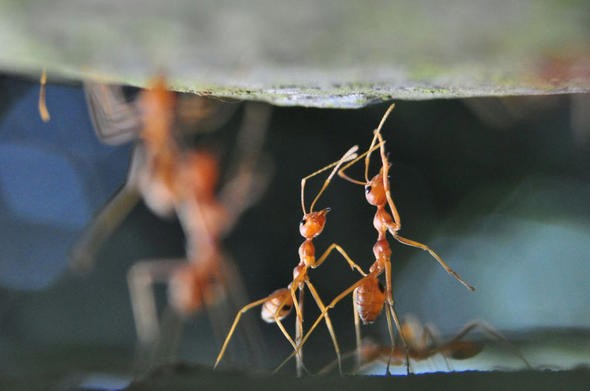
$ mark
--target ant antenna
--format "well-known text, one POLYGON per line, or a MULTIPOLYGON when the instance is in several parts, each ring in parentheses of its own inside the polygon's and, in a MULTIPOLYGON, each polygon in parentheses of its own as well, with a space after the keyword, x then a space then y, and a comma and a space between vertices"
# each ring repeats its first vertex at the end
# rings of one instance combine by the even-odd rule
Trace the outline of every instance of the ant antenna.
POLYGON ((301 181, 301 203, 303 214, 307 214, 305 206, 304 197, 304 192, 306 181, 310 178, 323 172, 330 168, 334 167, 333 170, 329 176, 325 181, 322 187, 311 204, 309 212, 311 213, 316 203, 329 184, 332 178, 336 173, 342 164, 351 160, 355 159, 357 156, 356 152, 359 146, 355 145, 348 150, 341 158, 339 161, 335 162, 324 167, 303 178, 301 181))
MULTIPOLYGON (((395 107, 395 102, 389 106, 387 110, 383 116, 378 126, 374 131, 374 136, 370 146, 368 150, 371 150, 377 141, 378 135, 376 134, 380 134, 382 128, 385 122, 392 111, 395 107)), ((368 176, 370 158, 372 153, 368 153, 365 157, 365 180, 367 184, 369 181, 369 174, 368 176)))

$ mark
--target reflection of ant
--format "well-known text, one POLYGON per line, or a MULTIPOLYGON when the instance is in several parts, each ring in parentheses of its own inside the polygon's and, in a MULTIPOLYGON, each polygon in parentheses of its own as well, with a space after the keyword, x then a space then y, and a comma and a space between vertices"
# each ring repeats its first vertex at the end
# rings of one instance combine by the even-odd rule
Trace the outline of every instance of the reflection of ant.
MULTIPOLYGON (((401 326, 394 308, 391 269, 391 248, 386 236, 388 232, 400 243, 422 249, 430 253, 448 273, 470 290, 475 289, 467 283, 442 260, 434 251, 424 244, 402 237, 397 233, 401 228, 401 219, 391 196, 389 181, 389 169, 390 165, 384 147, 385 142, 380 133, 384 123, 395 105, 391 105, 383 116, 378 127, 374 132, 374 136, 368 150, 342 167, 337 173, 343 178, 353 183, 365 186, 365 193, 368 203, 378 208, 372 223, 379 234, 373 249, 375 261, 369 270, 369 274, 365 276, 338 295, 327 307, 325 313, 352 292, 355 318, 355 328, 357 339, 357 346, 360 346, 360 325, 359 318, 365 324, 374 322, 382 310, 384 303, 387 302, 389 310, 386 314, 390 339, 394 350, 394 341, 392 325, 392 318, 401 334, 401 326), (345 174, 345 170, 364 158, 365 162, 365 181, 354 179, 345 174), (378 174, 369 180, 368 173, 371 153, 378 148, 380 152, 382 166, 378 174), (386 286, 385 290, 377 278, 384 272, 386 286), (388 204, 391 213, 385 208, 388 204)), ((324 317, 323 312, 317 319, 294 352, 296 354, 309 335, 324 317)), ((402 333, 401 340, 406 346, 402 333)))
MULTIPOLYGON (((204 150, 182 150, 175 138, 177 102, 175 94, 167 90, 163 79, 157 79, 150 90, 142 91, 138 100, 138 110, 142 113, 140 137, 143 143, 135 149, 127 182, 111 204, 104 209, 73 253, 73 261, 76 266, 89 266, 98 247, 135 203, 141 195, 148 207, 158 215, 165 216, 176 213, 186 236, 188 262, 155 260, 136 263, 131 269, 128 276, 132 305, 140 344, 146 346, 154 342, 159 334, 158 318, 152 288, 154 282, 167 282, 169 286, 169 301, 174 310, 182 316, 212 305, 225 296, 226 291, 239 285, 238 273, 226 261, 220 245, 221 238, 235 223, 240 214, 253 202, 264 186, 264 177, 254 176, 254 164, 269 116, 268 106, 251 103, 246 107, 243 127, 237 144, 243 150, 240 163, 229 181, 217 192, 219 164, 214 155, 204 150)), ((97 125, 97 132, 111 142, 120 142, 133 133, 137 123, 136 117, 127 116, 135 111, 131 105, 118 106, 122 101, 116 90, 96 85, 89 88, 89 100, 95 124, 108 124, 110 115, 129 132, 121 136, 97 125), (105 93, 109 108, 99 104, 104 97, 105 93), (108 102, 109 97, 115 97, 115 102, 108 102)))
MULTIPOLYGON (((407 344, 407 351, 397 346, 393 350, 389 347, 381 346, 368 339, 364 339, 359 351, 355 353, 360 356, 362 365, 357 368, 359 372, 378 361, 385 363, 391 362, 395 365, 402 365, 408 357, 415 361, 423 361, 434 357, 439 354, 444 358, 450 371, 447 359, 458 360, 464 360, 477 356, 483 349, 483 343, 463 340, 466 335, 478 329, 506 345, 528 368, 532 368, 529 363, 519 350, 507 341, 505 337, 492 327, 481 321, 474 321, 467 324, 453 337, 445 342, 439 342, 431 328, 422 324, 412 317, 408 317, 402 324, 401 333, 407 344)), ((324 373, 333 369, 334 362, 320 371, 324 373)))
MULTIPOLYGON (((301 184, 301 200, 303 215, 300 225, 300 233, 306 240, 299 246, 299 264, 293 269, 293 279, 287 288, 280 289, 265 298, 253 302, 245 306, 239 311, 214 364, 216 368, 223 356, 231 337, 244 313, 253 308, 262 305, 262 317, 267 323, 275 322, 294 349, 302 345, 303 331, 303 315, 302 311, 304 286, 308 288, 318 307, 322 312, 334 346, 336 351, 338 362, 340 362, 340 349, 333 328, 332 323, 328 315, 324 304, 314 286, 309 279, 308 272, 309 268, 315 269, 322 264, 333 250, 339 251, 352 269, 356 269, 360 274, 365 275, 361 268, 351 259, 339 245, 333 243, 320 257, 316 259, 313 239, 323 231, 326 221, 326 216, 330 209, 326 208, 318 212, 313 211, 316 203, 329 184, 331 180, 343 163, 355 158, 357 147, 355 146, 345 153, 339 161, 328 165, 302 179, 301 184), (306 181, 332 167, 333 169, 313 201, 308 212, 305 207, 304 194, 306 181), (296 337, 295 342, 284 328, 282 321, 290 312, 293 306, 296 311, 296 337), (299 289, 299 299, 295 294, 299 289)), ((297 371, 299 376, 303 368, 301 349, 297 353, 297 371)))

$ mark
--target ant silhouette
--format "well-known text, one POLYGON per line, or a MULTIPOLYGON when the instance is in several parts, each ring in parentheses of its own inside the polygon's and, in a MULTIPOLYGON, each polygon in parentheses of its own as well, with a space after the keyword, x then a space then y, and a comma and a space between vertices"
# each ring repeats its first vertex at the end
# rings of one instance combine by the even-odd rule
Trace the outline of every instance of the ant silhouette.
MULTIPOLYGON (((262 299, 253 302, 243 307, 238 313, 215 362, 214 367, 218 366, 223 356, 229 342, 243 314, 255 307, 262 306, 261 317, 267 322, 276 324, 294 349, 302 343, 303 333, 303 311, 302 313, 304 287, 308 288, 317 306, 322 312, 336 352, 340 370, 340 350, 331 320, 327 314, 325 306, 316 289, 309 279, 308 268, 316 269, 325 261, 332 251, 337 250, 343 257, 352 269, 357 271, 362 275, 366 275, 363 271, 338 244, 334 243, 330 245, 320 257, 316 259, 313 239, 323 231, 326 223, 326 216, 330 208, 314 211, 314 207, 317 202, 342 164, 356 157, 357 146, 353 146, 339 160, 320 169, 305 177, 301 181, 301 203, 303 214, 299 229, 300 233, 305 239, 299 248, 299 262, 293 271, 293 279, 287 288, 279 289, 262 299), (306 210, 304 198, 306 181, 331 168, 333 169, 311 204, 309 211, 306 210), (296 337, 294 341, 281 322, 291 311, 295 306, 296 316, 296 337), (295 294, 299 289, 299 299, 295 294)), ((297 374, 300 375, 304 368, 300 348, 296 355, 297 365, 297 374)))
MULTIPOLYGON (((141 128, 139 135, 142 141, 135 149, 127 182, 122 189, 99 215, 73 252, 73 265, 87 269, 91 265, 94 254, 103 241, 141 197, 156 215, 165 216, 175 213, 185 233, 187 260, 161 260, 141 261, 133 265, 127 275, 132 306, 140 347, 152 346, 160 334, 159 324, 153 289, 155 283, 168 283, 169 304, 176 313, 184 317, 205 308, 210 308, 226 297, 238 303, 242 301, 241 293, 231 296, 232 290, 238 290, 241 283, 236 269, 228 260, 221 247, 221 239, 232 228, 243 211, 255 201, 265 187, 267 175, 254 173, 256 159, 270 115, 268 105, 251 103, 246 106, 242 128, 239 135, 240 161, 232 177, 218 190, 219 164, 214 154, 204 149, 188 150, 181 148, 174 136, 177 119, 177 96, 168 90, 164 78, 157 78, 150 89, 140 92, 137 107, 125 104, 119 106, 123 98, 119 90, 99 85, 89 87, 88 96, 98 134, 110 143, 122 142, 136 131, 137 117, 132 115, 136 111, 141 112, 141 128), (101 125, 107 125, 114 120, 123 131, 122 135, 101 125), (108 106, 98 104, 106 98, 108 106)), ((207 118, 204 113, 193 116, 207 118)))

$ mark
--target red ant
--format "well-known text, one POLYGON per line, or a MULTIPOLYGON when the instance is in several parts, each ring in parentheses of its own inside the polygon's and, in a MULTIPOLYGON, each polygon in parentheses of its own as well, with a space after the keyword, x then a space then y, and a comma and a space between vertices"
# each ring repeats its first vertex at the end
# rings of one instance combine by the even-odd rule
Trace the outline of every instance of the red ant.
MULTIPOLYGON (((302 344, 303 332, 302 294, 306 285, 317 305, 322 312, 336 352, 338 362, 340 363, 340 350, 332 324, 325 307, 316 289, 309 279, 308 272, 309 268, 315 269, 321 265, 333 250, 339 251, 351 268, 365 275, 361 268, 352 260, 340 246, 334 243, 317 259, 313 239, 323 231, 326 221, 326 216, 330 209, 326 208, 319 211, 314 211, 314 206, 342 164, 356 157, 356 151, 358 147, 355 146, 345 153, 337 162, 330 164, 307 176, 301 180, 301 203, 303 214, 299 229, 301 234, 305 239, 299 248, 299 264, 293 269, 293 279, 287 288, 280 289, 265 298, 253 302, 243 307, 238 313, 215 362, 214 367, 217 367, 223 356, 229 342, 243 314, 253 308, 262 305, 261 316, 267 322, 276 323, 285 337, 295 349, 302 344), (333 169, 307 211, 305 205, 304 197, 306 181, 332 167, 333 169), (290 312, 295 306, 296 316, 296 338, 294 341, 284 327, 282 321, 290 312), (299 298, 294 294, 299 289, 299 298)), ((303 368, 302 355, 300 349, 297 353, 297 372, 299 376, 303 368)))
POLYGON ((46 91, 47 77, 45 68, 43 68, 39 82, 40 86, 39 92, 38 107, 39 115, 43 122, 48 122, 51 120, 51 116, 47 107, 46 102, 46 91))
MULTIPOLYGON (((401 365, 409 358, 415 361, 422 361, 432 358, 440 353, 449 367, 447 359, 458 360, 465 360, 477 356, 483 349, 483 343, 463 340, 465 336, 475 330, 479 329, 497 340, 505 343, 519 359, 523 361, 527 368, 531 368, 530 364, 522 354, 499 332, 482 321, 474 321, 467 324, 453 337, 444 343, 436 340, 434 331, 429 327, 421 323, 412 317, 407 317, 402 324, 400 333, 407 345, 407 350, 398 346, 394 348, 381 346, 369 340, 365 339, 361 345, 359 351, 354 353, 360 356, 362 365, 358 367, 358 371, 363 371, 363 369, 377 361, 401 365)), ((320 373, 326 373, 334 367, 334 362, 323 369, 320 373)))
MULTIPOLYGON (((334 306, 352 292, 355 318, 355 328, 357 339, 357 346, 360 346, 360 330, 359 317, 363 324, 373 323, 382 310, 383 306, 386 301, 390 310, 386 313, 390 339, 394 350, 394 340, 391 319, 395 322, 396 328, 401 332, 401 326, 394 308, 391 269, 391 248, 386 236, 388 232, 399 242, 405 245, 416 247, 429 252, 449 274, 471 291, 475 289, 467 283, 443 261, 441 257, 426 245, 400 236, 398 233, 401 228, 401 219, 390 193, 389 174, 390 165, 385 150, 385 143, 380 132, 385 121, 394 107, 393 103, 383 116, 367 151, 342 167, 337 174, 350 182, 365 186, 365 195, 368 203, 378 208, 372 222, 378 234, 377 240, 373 247, 375 261, 369 270, 369 274, 365 276, 338 295, 327 307, 326 311, 334 306), (345 174, 346 170, 363 158, 365 159, 365 181, 356 180, 345 174), (369 180, 368 175, 371 153, 378 148, 380 152, 382 166, 378 174, 369 180), (381 273, 385 274, 386 286, 384 290, 378 278, 381 273), (386 206, 390 207, 391 213, 387 211, 386 206)), ((307 338, 323 317, 323 312, 310 329, 294 353, 295 355, 307 338)), ((402 334, 402 342, 406 345, 402 334)))
MULTIPOLYGON (((163 216, 176 213, 186 236, 188 262, 155 260, 136 263, 130 270, 128 276, 132 305, 140 344, 146 346, 154 342, 159 334, 159 325, 152 287, 155 282, 167 282, 169 286, 169 303, 178 314, 186 315, 215 304, 225 296, 224 288, 239 286, 238 274, 227 261, 220 244, 221 237, 232 227, 243 210, 249 206, 264 185, 264 178, 253 175, 253 160, 259 153, 258 148, 262 140, 261 133, 266 128, 269 112, 267 105, 249 104, 246 108, 240 143, 247 153, 233 178, 218 191, 219 163, 213 154, 204 150, 182 150, 174 138, 177 105, 176 95, 168 90, 162 77, 154 82, 151 89, 141 92, 138 101, 138 109, 142 113, 140 137, 143 143, 135 149, 127 182, 121 191, 98 217, 86 236, 74 251, 74 262, 90 262, 96 249, 141 195, 148 207, 158 215, 163 216)), ((129 105, 117 106, 123 97, 116 96, 106 113, 95 110, 94 124, 107 124, 109 114, 115 118, 125 118, 135 110, 129 105)), ((112 98, 116 91, 104 86, 91 87, 89 92, 91 107, 96 109, 102 91, 112 98)), ((129 131, 123 136, 117 136, 115 131, 106 133, 109 142, 119 142, 133 132, 136 122, 131 116, 122 126, 129 131)), ((98 127, 99 135, 103 129, 98 127)))

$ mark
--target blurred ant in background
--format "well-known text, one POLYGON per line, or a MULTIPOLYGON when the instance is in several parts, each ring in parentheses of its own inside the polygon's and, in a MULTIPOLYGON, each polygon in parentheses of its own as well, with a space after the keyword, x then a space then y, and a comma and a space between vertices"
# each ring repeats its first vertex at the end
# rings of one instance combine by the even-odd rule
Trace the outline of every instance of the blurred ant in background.
POLYGON ((304 287, 308 288, 316 304, 322 313, 336 352, 338 363, 340 363, 340 350, 332 324, 326 310, 325 306, 316 289, 309 279, 308 270, 317 268, 326 260, 333 250, 337 250, 344 258, 352 269, 358 271, 361 275, 365 275, 361 268, 354 262, 338 244, 334 243, 317 259, 313 239, 323 231, 326 223, 326 216, 330 209, 326 208, 319 211, 314 211, 314 206, 328 186, 331 180, 342 164, 356 157, 357 145, 347 151, 337 162, 328 165, 301 179, 301 203, 303 214, 299 229, 305 240, 299 247, 299 264, 293 269, 293 279, 287 288, 280 289, 265 298, 253 302, 243 307, 238 313, 221 349, 214 365, 216 368, 223 357, 229 342, 243 314, 253 308, 262 305, 261 317, 267 322, 276 323, 280 330, 296 351, 297 371, 299 376, 304 368, 301 349, 299 348, 303 343, 303 297, 304 287), (331 173, 314 199, 308 211, 306 210, 304 197, 306 181, 330 168, 334 168, 331 173), (296 316, 295 341, 283 327, 282 321, 290 312, 295 306, 296 316), (296 291, 299 291, 299 298, 296 297, 296 291))
MULTIPOLYGON (((129 270, 128 281, 140 348, 152 347, 161 334, 152 284, 159 282, 167 283, 169 302, 175 313, 184 316, 213 306, 225 298, 238 308, 244 300, 239 274, 222 250, 221 239, 235 224, 241 213, 257 200, 266 186, 269 169, 256 167, 270 115, 270 106, 258 103, 246 104, 242 126, 237 141, 237 160, 231 176, 222 187, 218 189, 220 164, 213 153, 203 148, 193 149, 183 148, 178 141, 178 127, 192 122, 201 129, 217 128, 234 110, 223 109, 220 103, 201 97, 192 97, 189 101, 179 100, 176 94, 169 91, 163 78, 157 78, 150 88, 141 92, 135 103, 127 103, 119 88, 93 83, 86 84, 87 99, 97 134, 104 143, 118 144, 138 135, 141 141, 135 148, 125 185, 106 207, 102 210, 72 252, 71 265, 76 269, 89 269, 101 244, 141 198, 155 214, 162 217, 177 216, 185 234, 187 260, 151 260, 138 262, 129 270)), ((258 343, 249 341, 254 346, 258 343)))

